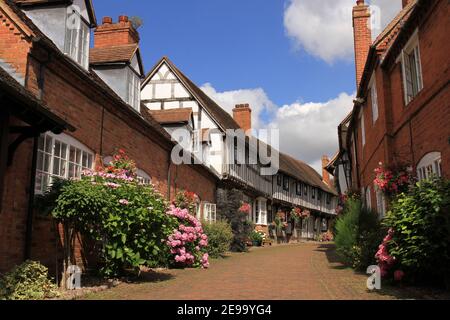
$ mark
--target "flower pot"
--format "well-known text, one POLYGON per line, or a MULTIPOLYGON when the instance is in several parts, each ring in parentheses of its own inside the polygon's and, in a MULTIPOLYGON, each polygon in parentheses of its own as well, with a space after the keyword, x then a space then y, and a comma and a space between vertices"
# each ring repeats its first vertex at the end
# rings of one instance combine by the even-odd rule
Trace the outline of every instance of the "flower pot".
POLYGON ((261 242, 257 241, 253 241, 252 244, 253 246, 257 247, 261 246, 261 242))

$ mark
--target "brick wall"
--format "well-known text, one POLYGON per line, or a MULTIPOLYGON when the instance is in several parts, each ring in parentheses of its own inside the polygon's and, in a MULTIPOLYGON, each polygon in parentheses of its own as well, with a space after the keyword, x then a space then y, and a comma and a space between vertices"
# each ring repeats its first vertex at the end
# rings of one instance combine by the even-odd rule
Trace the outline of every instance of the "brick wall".
MULTIPOLYGON (((131 158, 135 160, 138 167, 148 173, 161 193, 167 196, 168 184, 168 161, 172 145, 144 121, 135 112, 104 93, 89 81, 89 75, 84 74, 72 67, 63 59, 54 54, 50 58, 45 50, 36 44, 32 47, 29 39, 11 29, 10 21, 1 20, 0 27, 1 44, 0 49, 0 57, 16 67, 23 76, 27 76, 27 87, 37 95, 42 93, 42 99, 54 113, 65 119, 77 129, 74 133, 68 133, 94 152, 106 156, 111 155, 117 147, 125 149, 131 158), (41 61, 47 61, 43 69, 44 87, 38 88, 38 79, 42 65, 41 61)), ((22 261, 24 254, 26 221, 31 171, 32 145, 31 140, 22 144, 17 151, 14 163, 7 171, 2 211, 0 215, 0 271, 5 271, 22 261)), ((55 228, 52 220, 35 217, 33 228, 32 257, 47 265, 54 273, 61 262, 61 232, 55 228)), ((171 198, 180 187, 197 193, 203 201, 215 202, 216 178, 201 166, 171 166, 171 198)), ((83 241, 79 240, 76 245, 77 263, 83 264, 88 253, 81 249, 83 241)))
POLYGON ((419 40, 424 89, 405 107, 401 62, 395 63, 387 69, 383 69, 378 65, 375 71, 377 83, 379 114, 379 119, 373 124, 370 93, 367 91, 367 100, 363 107, 365 117, 366 145, 362 147, 360 125, 357 121, 358 136, 357 140, 360 186, 356 185, 358 179, 354 178, 354 188, 372 186, 372 203, 376 205, 375 195, 373 188, 374 170, 380 161, 387 165, 400 164, 412 165, 415 173, 416 166, 423 156, 430 152, 439 151, 442 155, 442 167, 444 176, 450 179, 450 94, 448 90, 449 72, 450 61, 447 54, 450 50, 450 45, 446 38, 446 31, 450 27, 450 23, 447 16, 448 8, 448 1, 441 0, 428 15, 423 24, 419 26, 419 40))

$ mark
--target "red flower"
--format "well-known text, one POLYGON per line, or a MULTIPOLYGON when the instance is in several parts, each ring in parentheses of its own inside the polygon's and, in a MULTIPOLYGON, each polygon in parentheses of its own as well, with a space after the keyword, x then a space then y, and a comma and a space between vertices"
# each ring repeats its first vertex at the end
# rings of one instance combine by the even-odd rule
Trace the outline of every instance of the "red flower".
POLYGON ((394 273, 394 280, 397 281, 402 281, 403 277, 404 279, 405 273, 401 270, 396 270, 394 273))

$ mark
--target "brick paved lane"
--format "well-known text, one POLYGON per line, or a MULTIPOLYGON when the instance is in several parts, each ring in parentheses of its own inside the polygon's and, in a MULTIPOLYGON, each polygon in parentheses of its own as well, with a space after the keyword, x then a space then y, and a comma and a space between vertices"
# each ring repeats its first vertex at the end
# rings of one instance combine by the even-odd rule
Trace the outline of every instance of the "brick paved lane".
POLYGON ((327 244, 302 243, 301 244, 252 249, 250 253, 234 254, 224 259, 213 260, 210 269, 206 270, 197 269, 177 270, 170 270, 148 275, 151 279, 147 278, 141 282, 128 284, 122 284, 115 288, 96 294, 88 295, 88 299, 149 299, 154 300, 177 299, 192 299, 196 300, 227 299, 235 300, 246 299, 292 300, 301 299, 394 299, 399 296, 397 291, 390 289, 375 293, 366 289, 366 276, 344 267, 338 262, 333 245, 327 244))

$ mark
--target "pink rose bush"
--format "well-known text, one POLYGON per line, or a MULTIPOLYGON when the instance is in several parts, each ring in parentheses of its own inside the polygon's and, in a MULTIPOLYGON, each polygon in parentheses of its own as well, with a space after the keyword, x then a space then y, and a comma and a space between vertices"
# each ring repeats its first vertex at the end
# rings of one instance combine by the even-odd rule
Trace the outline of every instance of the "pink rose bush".
POLYGON ((196 267, 209 268, 209 258, 205 248, 208 246, 208 237, 204 232, 201 224, 199 220, 190 214, 188 210, 179 208, 172 205, 167 213, 168 215, 177 219, 179 225, 168 238, 166 243, 170 248, 170 252, 173 257, 173 263, 179 267, 196 267))
POLYGON ((251 212, 251 208, 250 204, 246 203, 243 203, 239 209, 240 210, 238 211, 246 214, 250 214, 251 212))
POLYGON ((384 239, 382 243, 379 247, 379 249, 375 256, 375 258, 376 258, 381 271, 381 276, 385 278, 388 274, 390 269, 392 268, 396 261, 396 258, 390 255, 388 251, 388 246, 389 242, 393 239, 394 232, 393 228, 388 231, 388 234, 384 239))
POLYGON ((375 185, 383 192, 388 195, 394 195, 399 193, 403 191, 409 185, 411 181, 411 177, 407 170, 392 170, 383 168, 381 162, 379 168, 375 169, 375 173, 376 177, 374 181, 375 185))

